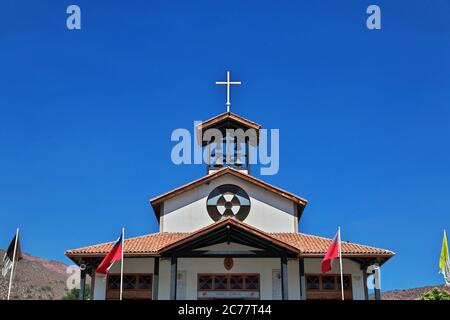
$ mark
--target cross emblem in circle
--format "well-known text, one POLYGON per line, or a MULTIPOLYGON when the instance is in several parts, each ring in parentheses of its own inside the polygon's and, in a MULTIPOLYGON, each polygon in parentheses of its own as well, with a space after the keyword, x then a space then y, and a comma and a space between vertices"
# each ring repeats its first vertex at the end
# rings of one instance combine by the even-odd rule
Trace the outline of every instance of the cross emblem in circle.
POLYGON ((235 215, 239 212, 240 208, 240 202, 238 197, 234 194, 230 192, 226 192, 226 193, 222 195, 219 199, 217 206, 217 209, 222 216, 225 215, 229 216, 230 215, 235 215))
POLYGON ((215 222, 226 217, 234 217, 242 221, 246 218, 250 210, 250 199, 246 192, 240 187, 233 185, 222 185, 213 190, 209 196, 207 202, 207 209, 210 216, 215 222))

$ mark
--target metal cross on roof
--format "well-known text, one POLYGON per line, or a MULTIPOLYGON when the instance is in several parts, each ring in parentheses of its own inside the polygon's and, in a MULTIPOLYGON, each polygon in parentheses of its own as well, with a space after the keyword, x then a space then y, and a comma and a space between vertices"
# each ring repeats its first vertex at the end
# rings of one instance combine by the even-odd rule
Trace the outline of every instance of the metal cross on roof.
POLYGON ((230 112, 230 108, 231 104, 230 99, 230 86, 233 85, 243 84, 239 81, 230 81, 230 73, 231 72, 227 71, 227 81, 221 82, 216 82, 217 85, 226 85, 227 87, 227 100, 226 104, 227 108, 227 112, 230 112))

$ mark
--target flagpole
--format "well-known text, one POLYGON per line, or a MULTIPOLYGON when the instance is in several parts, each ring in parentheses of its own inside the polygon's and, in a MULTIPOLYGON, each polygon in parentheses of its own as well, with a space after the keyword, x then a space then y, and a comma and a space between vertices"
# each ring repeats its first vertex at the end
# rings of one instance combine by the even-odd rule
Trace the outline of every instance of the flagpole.
POLYGON ((344 295, 343 275, 342 257, 341 239, 341 234, 340 227, 338 227, 339 249, 340 267, 341 285, 341 290, 342 300, 345 300, 344 295))
POLYGON ((120 300, 122 300, 123 294, 123 278, 124 260, 124 228, 122 228, 122 236, 121 253, 121 269, 120 286, 120 300))
POLYGON ((11 271, 9 284, 7 300, 10 300, 10 297, 12 286, 13 277, 15 264, 16 259, 16 255, 17 247, 18 242, 19 228, 17 228, 16 232, 14 249, 13 256, 12 266, 11 271))

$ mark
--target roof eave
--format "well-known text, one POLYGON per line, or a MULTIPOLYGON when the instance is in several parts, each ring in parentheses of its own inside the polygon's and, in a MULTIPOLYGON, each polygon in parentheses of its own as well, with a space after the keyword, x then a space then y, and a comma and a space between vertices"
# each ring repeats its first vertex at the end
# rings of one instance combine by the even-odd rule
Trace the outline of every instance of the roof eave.
MULTIPOLYGON (((394 254, 387 253, 385 254, 369 254, 365 253, 357 254, 359 253, 344 254, 343 252, 342 257, 345 259, 381 259, 385 260, 381 263, 383 264, 393 257, 396 255, 394 254)), ((301 253, 298 258, 323 258, 325 254, 323 253, 301 253)))
POLYGON ((247 119, 241 116, 231 112, 224 112, 226 113, 219 114, 219 115, 209 119, 202 122, 197 125, 197 129, 204 129, 226 120, 229 119, 240 123, 247 127, 256 129, 257 130, 261 129, 261 125, 253 121, 247 119))

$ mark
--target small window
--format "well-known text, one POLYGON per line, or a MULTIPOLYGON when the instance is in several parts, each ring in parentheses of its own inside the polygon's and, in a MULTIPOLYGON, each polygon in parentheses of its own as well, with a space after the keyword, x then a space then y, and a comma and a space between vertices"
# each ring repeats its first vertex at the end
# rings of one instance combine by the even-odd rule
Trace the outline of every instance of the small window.
POLYGON ((244 285, 243 286, 244 280, 243 276, 233 275, 230 279, 230 288, 234 290, 238 290, 243 289, 244 285))
POLYGON ((227 289, 227 277, 224 275, 216 275, 214 279, 214 288, 217 290, 221 290, 227 289))
POLYGON ((320 285, 319 278, 318 276, 307 276, 306 281, 306 283, 307 289, 312 290, 318 290, 320 289, 320 285))
POLYGON ((206 275, 204 276, 200 276, 199 279, 199 290, 211 290, 212 288, 212 276, 206 275))
POLYGON ((120 276, 109 276, 108 279, 108 288, 109 290, 113 290, 120 289, 120 276))
POLYGON ((335 288, 335 277, 333 276, 323 276, 322 279, 322 289, 325 290, 334 290, 335 288))
POLYGON ((125 275, 123 278, 123 288, 126 290, 132 289, 136 289, 136 276, 132 275, 125 275))
POLYGON ((138 282, 138 289, 152 289, 152 276, 150 275, 143 275, 139 277, 138 282))
MULTIPOLYGON (((351 288, 351 277, 349 276, 344 276, 343 279, 344 286, 344 290, 352 289, 351 288)), ((338 289, 341 289, 341 283, 340 276, 337 282, 338 282, 338 289)))
POLYGON ((252 290, 259 289, 259 276, 255 275, 248 275, 250 276, 246 276, 245 281, 245 289, 248 290, 252 290))

